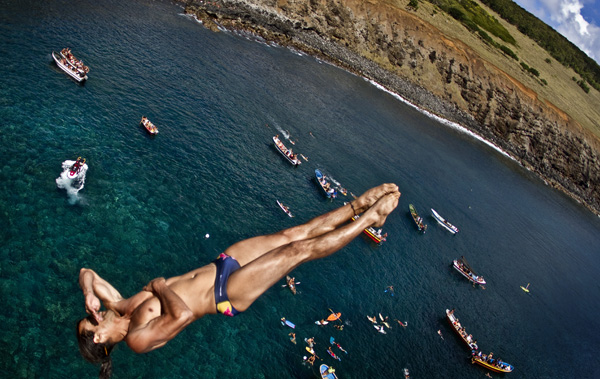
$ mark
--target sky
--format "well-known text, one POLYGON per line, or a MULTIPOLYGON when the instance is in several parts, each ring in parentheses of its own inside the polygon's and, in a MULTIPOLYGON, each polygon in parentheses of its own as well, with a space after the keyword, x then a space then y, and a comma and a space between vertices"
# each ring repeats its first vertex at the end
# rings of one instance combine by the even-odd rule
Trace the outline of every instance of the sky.
POLYGON ((597 62, 600 62, 600 0, 513 0, 519 5, 549 25, 564 36, 597 62))

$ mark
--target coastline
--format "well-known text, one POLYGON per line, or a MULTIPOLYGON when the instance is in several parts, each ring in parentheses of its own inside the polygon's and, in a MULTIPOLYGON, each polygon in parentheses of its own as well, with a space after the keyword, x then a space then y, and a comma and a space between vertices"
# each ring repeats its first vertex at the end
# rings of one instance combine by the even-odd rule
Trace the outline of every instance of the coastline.
MULTIPOLYGON (((558 175, 554 172, 545 172, 539 164, 544 163, 547 167, 546 157, 542 157, 538 165, 532 162, 528 151, 523 152, 523 147, 515 144, 490 131, 481 121, 452 102, 438 96, 423 86, 411 81, 385 69, 375 62, 366 58, 318 33, 311 27, 304 27, 280 15, 273 14, 269 8, 251 4, 245 0, 213 2, 190 0, 184 5, 185 13, 194 17, 207 28, 214 31, 228 30, 239 33, 248 33, 261 38, 268 43, 273 43, 306 54, 347 71, 362 78, 430 117, 480 141, 534 173, 547 185, 564 193, 600 217, 600 197, 594 196, 594 191, 586 191, 564 175, 558 175)), ((566 136, 568 143, 573 139, 585 142, 580 136, 566 136)), ((583 146, 590 150, 595 153, 589 146, 583 146)))

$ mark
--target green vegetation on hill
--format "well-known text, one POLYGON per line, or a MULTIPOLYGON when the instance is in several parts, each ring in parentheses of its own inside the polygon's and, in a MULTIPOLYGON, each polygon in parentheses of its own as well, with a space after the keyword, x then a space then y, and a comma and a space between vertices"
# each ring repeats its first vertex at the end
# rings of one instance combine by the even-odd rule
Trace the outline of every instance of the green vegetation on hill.
POLYGON ((433 4, 437 6, 456 19, 461 22, 468 28, 475 32, 477 32, 485 39, 487 34, 480 29, 483 29, 507 43, 514 45, 516 44, 515 40, 501 23, 482 8, 474 0, 428 0, 433 4))
POLYGON ((501 16, 504 19, 516 27, 524 34, 535 41, 559 62, 566 66, 571 68, 581 76, 585 82, 586 81, 595 88, 600 91, 600 65, 588 56, 572 43, 545 23, 515 3, 511 0, 480 0, 501 16))

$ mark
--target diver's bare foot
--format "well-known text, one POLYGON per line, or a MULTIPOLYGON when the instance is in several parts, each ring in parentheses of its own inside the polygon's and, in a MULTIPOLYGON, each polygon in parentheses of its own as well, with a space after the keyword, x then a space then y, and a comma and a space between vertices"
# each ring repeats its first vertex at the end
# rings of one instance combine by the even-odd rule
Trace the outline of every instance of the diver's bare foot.
POLYGON ((386 183, 379 186, 372 188, 368 190, 351 203, 357 215, 366 211, 371 207, 380 199, 387 194, 398 192, 398 185, 391 183, 386 183))
POLYGON ((397 207, 400 196, 400 192, 396 191, 384 196, 377 201, 365 214, 365 216, 374 219, 372 226, 375 227, 381 227, 385 222, 388 215, 397 207))

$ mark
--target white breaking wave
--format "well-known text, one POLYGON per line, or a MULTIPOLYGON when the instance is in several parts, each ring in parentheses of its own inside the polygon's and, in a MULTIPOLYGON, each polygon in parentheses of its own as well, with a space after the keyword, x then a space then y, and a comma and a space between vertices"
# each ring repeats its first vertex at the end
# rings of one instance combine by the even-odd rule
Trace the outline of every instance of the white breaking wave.
POLYGON ((480 141, 489 146, 503 155, 516 162, 519 162, 509 154, 496 145, 471 131, 459 124, 443 118, 432 113, 420 107, 399 95, 387 89, 380 84, 372 80, 363 77, 363 79, 367 81, 379 89, 384 91, 392 95, 397 99, 410 106, 429 117, 443 124, 451 127, 480 141))
POLYGON ((73 179, 69 178, 69 173, 70 169, 76 161, 71 160, 67 160, 62 163, 62 168, 63 170, 60 175, 56 180, 57 187, 61 189, 65 189, 67 193, 68 197, 69 204, 73 205, 77 203, 80 199, 78 194, 80 190, 84 188, 85 177, 88 167, 87 163, 83 165, 77 177, 73 179))

